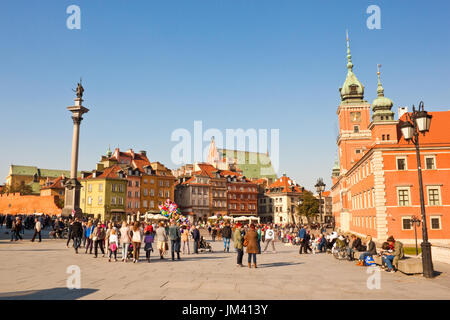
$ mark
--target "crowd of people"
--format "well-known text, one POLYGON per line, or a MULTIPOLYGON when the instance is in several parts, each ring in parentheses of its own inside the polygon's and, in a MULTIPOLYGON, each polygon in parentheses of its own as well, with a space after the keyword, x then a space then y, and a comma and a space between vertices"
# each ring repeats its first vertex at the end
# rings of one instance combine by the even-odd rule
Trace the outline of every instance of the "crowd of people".
POLYGON ((275 246, 276 241, 286 245, 299 246, 299 254, 334 253, 344 254, 347 259, 353 261, 355 252, 360 252, 356 265, 363 266, 371 265, 375 255, 382 256, 382 267, 390 272, 394 272, 398 266, 398 261, 404 257, 403 244, 391 236, 382 246, 379 253, 370 235, 364 240, 353 234, 343 234, 327 229, 326 225, 316 224, 312 226, 289 224, 285 225, 275 224, 245 224, 225 222, 189 225, 171 220, 167 222, 125 222, 100 221, 86 218, 64 219, 60 217, 44 215, 36 216, 6 215, 0 214, 0 229, 4 226, 11 231, 11 241, 23 240, 24 229, 35 229, 31 241, 42 240, 41 231, 50 227, 49 237, 67 239, 66 244, 68 248, 72 240, 72 246, 78 255, 80 248, 84 248, 84 254, 92 254, 96 259, 101 251, 102 257, 108 256, 108 261, 117 261, 119 251, 123 262, 131 261, 135 263, 140 262, 141 247, 145 253, 145 258, 149 263, 152 252, 163 260, 170 251, 172 260, 181 260, 180 254, 191 254, 191 242, 193 254, 199 254, 199 249, 211 251, 211 246, 200 233, 201 228, 207 230, 212 242, 223 241, 223 252, 230 252, 231 240, 237 255, 237 266, 242 268, 244 251, 248 254, 248 267, 257 268, 257 255, 265 252, 271 247, 273 253, 277 252, 275 246))

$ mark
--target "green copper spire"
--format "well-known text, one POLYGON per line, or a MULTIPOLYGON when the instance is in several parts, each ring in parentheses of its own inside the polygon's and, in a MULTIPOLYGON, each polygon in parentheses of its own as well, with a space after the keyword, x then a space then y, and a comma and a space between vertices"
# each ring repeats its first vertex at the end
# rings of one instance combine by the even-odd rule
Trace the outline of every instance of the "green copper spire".
POLYGON ((384 88, 382 86, 380 76, 380 72, 381 64, 379 64, 377 65, 378 71, 377 70, 378 82, 378 86, 377 91, 378 97, 384 97, 384 88))
POLYGON ((377 74, 378 80, 377 95, 378 97, 373 101, 372 105, 372 109, 373 113, 372 118, 373 122, 390 121, 394 120, 394 112, 391 111, 393 104, 392 100, 384 96, 384 89, 381 83, 380 72, 381 65, 379 63, 377 66, 377 74))
POLYGON ((347 68, 348 70, 346 79, 341 89, 339 89, 342 101, 346 101, 359 103, 363 100, 364 94, 364 87, 353 72, 353 67, 352 58, 350 50, 348 30, 346 34, 347 50, 347 68))
POLYGON ((106 155, 107 157, 111 157, 112 155, 112 153, 110 149, 110 145, 109 144, 108 149, 106 155))
POLYGON ((352 57, 351 55, 349 43, 348 29, 346 32, 347 49, 347 58, 348 62, 347 65, 348 70, 351 71, 353 70, 353 64, 351 58, 352 57))

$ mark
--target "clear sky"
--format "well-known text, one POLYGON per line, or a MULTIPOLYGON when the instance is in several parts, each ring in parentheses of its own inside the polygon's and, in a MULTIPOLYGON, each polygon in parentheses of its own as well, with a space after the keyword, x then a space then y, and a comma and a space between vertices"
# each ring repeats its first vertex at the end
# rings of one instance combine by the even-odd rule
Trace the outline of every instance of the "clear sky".
POLYGON ((3 0, 0 4, 0 108, 0 182, 6 178, 10 164, 34 165, 51 169, 70 169, 72 121, 66 107, 73 104, 73 90, 81 75, 85 89, 85 104, 90 110, 81 126, 79 170, 91 170, 109 145, 123 149, 146 150, 151 161, 160 161, 172 168, 170 153, 176 143, 170 140, 171 134, 177 127, 193 131, 194 120, 202 120, 204 128, 280 129, 280 175, 285 172, 299 183, 311 189, 318 177, 324 177, 328 188, 336 150, 337 123, 336 110, 340 100, 338 90, 346 77, 346 53, 345 30, 349 31, 355 73, 365 86, 367 100, 371 102, 376 96, 376 66, 382 63, 382 80, 386 96, 394 100, 394 107, 416 104, 423 99, 428 110, 450 110, 450 38, 449 1, 380 1, 348 0, 344 1, 256 0, 174 0, 146 1, 55 0, 51 1, 3 0), (70 30, 66 28, 67 6, 77 4, 81 9, 81 30, 70 30), (381 8, 381 30, 368 30, 366 8, 373 3, 381 8))

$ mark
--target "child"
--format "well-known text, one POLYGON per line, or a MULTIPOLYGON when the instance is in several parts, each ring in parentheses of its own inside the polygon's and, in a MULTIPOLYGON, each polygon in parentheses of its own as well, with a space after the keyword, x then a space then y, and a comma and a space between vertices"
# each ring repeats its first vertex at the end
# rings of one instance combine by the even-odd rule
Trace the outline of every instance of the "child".
POLYGON ((145 244, 144 249, 146 253, 146 257, 148 262, 150 263, 150 255, 153 250, 152 245, 153 240, 154 242, 154 238, 151 234, 150 230, 147 230, 144 235, 144 242, 145 244))
POLYGON ((111 228, 111 233, 109 237, 109 247, 110 251, 109 258, 109 262, 111 262, 111 258, 114 253, 114 261, 117 261, 117 255, 118 243, 118 239, 117 232, 115 228, 113 228, 112 230, 111 228))

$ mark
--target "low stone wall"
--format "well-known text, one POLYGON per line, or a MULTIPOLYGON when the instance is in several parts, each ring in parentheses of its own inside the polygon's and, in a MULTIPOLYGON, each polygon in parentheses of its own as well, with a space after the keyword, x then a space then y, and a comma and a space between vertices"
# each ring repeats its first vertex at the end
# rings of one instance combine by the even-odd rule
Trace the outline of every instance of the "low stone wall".
POLYGON ((435 261, 446 263, 450 264, 450 246, 438 245, 432 245, 432 260, 435 261))
POLYGON ((56 202, 59 198, 56 196, 40 196, 26 195, 22 196, 17 193, 15 194, 6 194, 0 195, 0 213, 5 214, 24 214, 43 213, 51 215, 59 215, 63 210, 57 206, 56 202))

